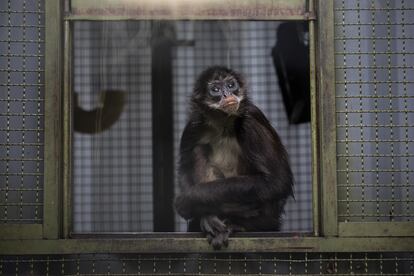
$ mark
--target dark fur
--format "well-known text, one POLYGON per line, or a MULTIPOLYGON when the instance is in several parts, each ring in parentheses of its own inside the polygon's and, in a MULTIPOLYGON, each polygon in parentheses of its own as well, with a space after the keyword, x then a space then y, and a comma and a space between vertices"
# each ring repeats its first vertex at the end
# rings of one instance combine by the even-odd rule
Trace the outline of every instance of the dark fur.
POLYGON ((216 248, 226 245, 229 233, 236 231, 276 231, 280 229, 281 217, 287 198, 293 195, 293 178, 286 151, 283 146, 278 135, 264 115, 248 98, 244 82, 240 75, 224 67, 212 67, 203 72, 197 82, 192 97, 190 118, 182 136, 180 150, 179 174, 181 189, 181 194, 176 198, 175 205, 177 212, 184 218, 190 220, 190 231, 196 231, 202 229, 216 248), (239 159, 236 176, 226 178, 220 172, 220 168, 212 168, 216 179, 207 183, 203 180, 203 169, 208 168, 210 145, 203 143, 203 137, 210 134, 226 137, 236 138, 242 153, 239 159), (220 75, 232 74, 240 84, 241 89, 240 93, 244 95, 237 114, 231 116, 219 110, 212 109, 205 105, 206 97, 206 83, 220 75))

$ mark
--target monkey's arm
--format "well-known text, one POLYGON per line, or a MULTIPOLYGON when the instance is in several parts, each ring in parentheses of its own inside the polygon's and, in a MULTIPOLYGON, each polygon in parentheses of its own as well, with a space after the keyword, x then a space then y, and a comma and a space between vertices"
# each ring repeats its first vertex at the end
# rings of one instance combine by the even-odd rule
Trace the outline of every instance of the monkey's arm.
POLYGON ((177 212, 183 217, 187 219, 197 217, 208 215, 220 215, 246 217, 250 217, 258 215, 258 209, 261 201, 254 190, 257 187, 258 183, 263 181, 260 177, 250 176, 241 176, 216 180, 206 183, 195 184, 184 191, 176 198, 175 205, 177 212))

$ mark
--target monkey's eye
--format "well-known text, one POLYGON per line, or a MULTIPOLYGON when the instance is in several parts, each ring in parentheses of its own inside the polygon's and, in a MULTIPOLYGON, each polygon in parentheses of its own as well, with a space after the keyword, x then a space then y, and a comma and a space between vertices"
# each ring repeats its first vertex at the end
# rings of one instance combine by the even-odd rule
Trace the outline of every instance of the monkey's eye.
POLYGON ((227 86, 229 87, 227 88, 232 88, 236 85, 235 84, 232 80, 231 82, 229 82, 227 86))
POLYGON ((220 90, 217 86, 214 86, 210 87, 209 91, 212 96, 219 96, 221 94, 220 90))

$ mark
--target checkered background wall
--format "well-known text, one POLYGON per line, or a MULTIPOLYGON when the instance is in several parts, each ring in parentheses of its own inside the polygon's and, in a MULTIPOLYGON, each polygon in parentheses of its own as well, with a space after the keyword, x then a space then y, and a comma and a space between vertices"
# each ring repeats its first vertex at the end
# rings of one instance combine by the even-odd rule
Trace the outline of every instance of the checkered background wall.
MULTIPOLYGON (((125 91, 127 98, 126 108, 118 122, 108 130, 92 135, 74 133, 74 232, 152 231, 152 193, 151 80, 151 50, 150 46, 151 22, 132 22, 76 22, 74 33, 74 73, 75 91, 79 93, 80 103, 84 109, 92 109, 98 105, 101 91, 108 89, 116 89, 125 91)), ((263 111, 280 135, 288 151, 295 177, 295 200, 288 200, 283 228, 284 231, 312 231, 311 180, 311 145, 309 124, 289 125, 285 113, 271 56, 271 50, 276 42, 276 32, 279 22, 253 22, 179 21, 173 23, 176 31, 177 44, 174 50, 173 64, 174 130, 175 160, 177 160, 180 137, 187 119, 189 98, 195 79, 200 72, 210 65, 225 65, 243 73, 247 80, 252 99, 263 111)), ((186 231, 186 222, 176 215, 176 231, 186 231)), ((178 192, 177 180, 174 191, 178 192)))

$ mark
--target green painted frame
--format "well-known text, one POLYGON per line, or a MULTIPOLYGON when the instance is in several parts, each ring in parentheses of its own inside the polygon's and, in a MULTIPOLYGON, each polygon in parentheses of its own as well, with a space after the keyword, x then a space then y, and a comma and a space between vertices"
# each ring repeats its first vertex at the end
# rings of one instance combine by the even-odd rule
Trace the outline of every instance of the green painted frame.
POLYGON ((52 0, 45 0, 45 12, 47 15, 45 21, 45 88, 44 95, 45 99, 44 112, 45 123, 44 156, 44 182, 43 223, 39 224, 3 224, 0 228, 0 246, 3 239, 58 239, 60 230, 60 219, 61 201, 60 197, 61 187, 61 164, 62 160, 61 149, 62 145, 61 141, 62 135, 61 128, 62 124, 61 117, 61 107, 62 78, 61 74, 62 70, 62 30, 61 26, 62 18, 61 6, 60 1, 52 0))
MULTIPOLYGON (((71 137, 72 129, 71 114, 72 106, 71 85, 71 45, 71 23, 76 20, 92 20, 149 19, 146 14, 139 16, 129 14, 106 16, 78 14, 70 13, 67 5, 65 16, 62 16, 63 0, 46 0, 46 95, 45 173, 44 225, 1 225, 0 236, 7 239, 0 240, 0 254, 58 254, 81 253, 119 253, 138 252, 142 253, 207 252, 213 251, 202 236, 191 234, 168 233, 162 234, 90 235, 71 237, 70 233, 71 221, 71 137)), ((310 44, 311 58, 310 62, 312 114, 312 162, 314 233, 308 236, 281 236, 281 234, 263 233, 238 234, 230 239, 229 247, 222 252, 281 252, 285 251, 318 252, 339 252, 414 251, 413 223, 338 223, 337 212, 336 165, 335 81, 333 31, 333 0, 263 0, 263 3, 274 6, 283 2, 295 4, 303 3, 307 10, 299 15, 247 16, 229 17, 198 13, 196 17, 187 18, 173 14, 164 18, 159 14, 150 19, 206 19, 309 20, 311 40, 310 44)), ((235 4, 249 5, 250 1, 227 0, 224 5, 235 4)), ((72 0, 72 4, 77 3, 93 3, 97 0, 72 0)), ((122 4, 130 0, 121 0, 122 4)))

